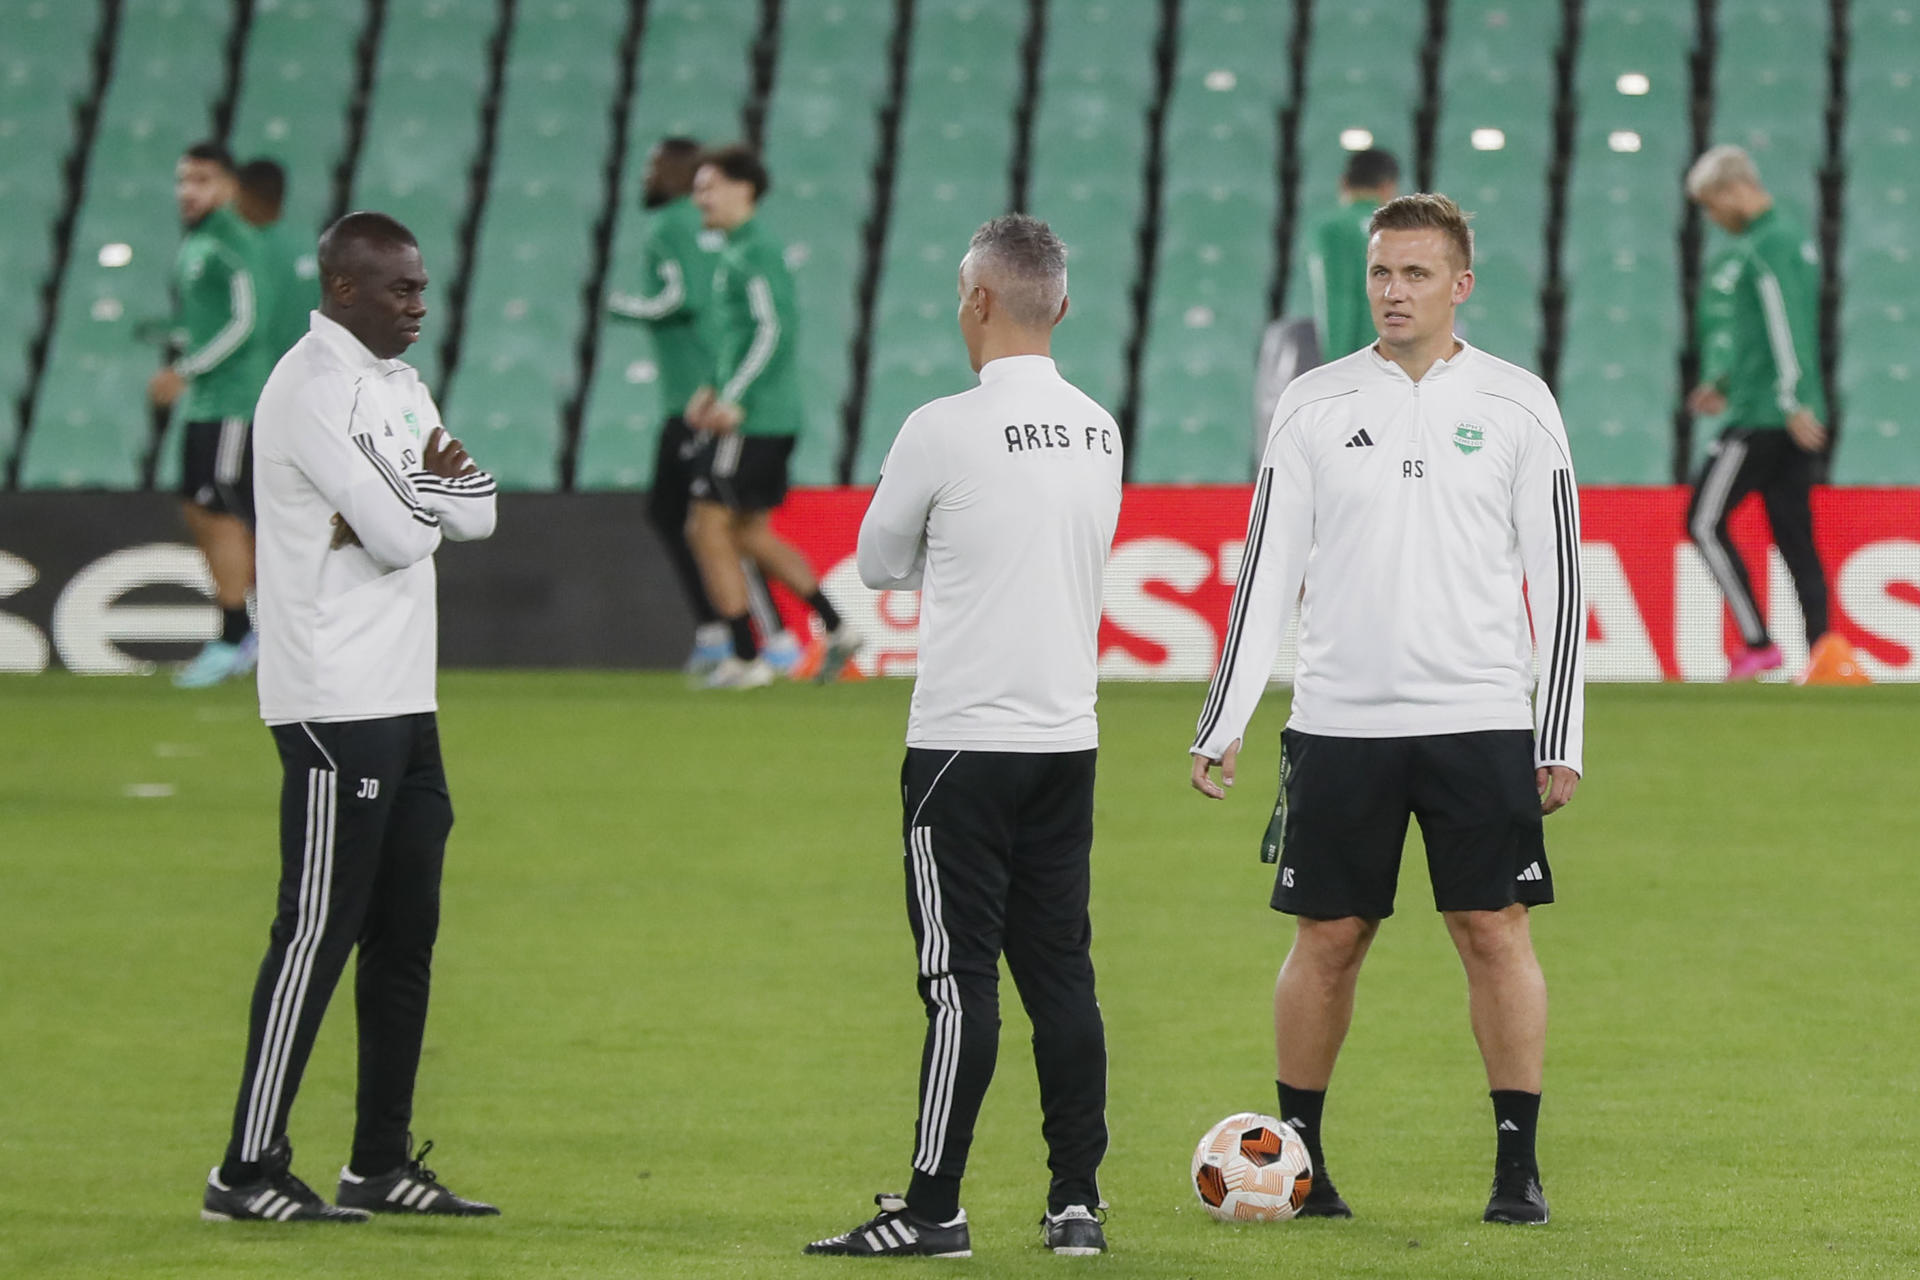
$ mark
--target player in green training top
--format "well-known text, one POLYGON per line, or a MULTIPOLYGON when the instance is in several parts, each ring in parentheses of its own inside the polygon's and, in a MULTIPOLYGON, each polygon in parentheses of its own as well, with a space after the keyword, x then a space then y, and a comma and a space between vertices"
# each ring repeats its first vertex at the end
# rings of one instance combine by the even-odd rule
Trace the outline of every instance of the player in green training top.
POLYGON ((707 594, 686 536, 693 463, 699 440, 683 414, 695 391, 713 381, 712 280, 724 234, 705 229, 690 194, 702 146, 693 138, 677 136, 663 139, 652 148, 642 183, 642 205, 650 214, 639 267, 639 292, 610 291, 606 305, 611 315, 643 323, 650 334, 666 416, 658 440, 646 516, 667 552, 696 625, 694 649, 686 668, 691 675, 704 676, 731 654, 730 638, 707 594))
POLYGON ((742 560, 751 560, 766 576, 787 586, 818 615, 824 632, 824 651, 815 679, 832 680, 858 649, 858 640, 823 595, 807 559, 772 531, 767 516, 786 497, 789 460, 803 416, 795 350, 797 331, 793 289, 782 246, 754 216, 771 183, 766 169, 753 149, 735 144, 701 156, 692 193, 706 227, 726 233, 726 242, 713 282, 714 382, 694 392, 686 418, 704 438, 695 463, 688 534, 713 606, 730 631, 733 651, 707 678, 712 687, 754 687, 772 682, 774 672, 761 654, 751 626, 742 560))
POLYGON ((291 228, 282 218, 287 180, 283 167, 271 159, 259 158, 243 164, 238 171, 239 190, 235 206, 242 218, 258 232, 261 251, 260 292, 261 333, 268 370, 310 329, 310 317, 320 301, 315 236, 304 229, 291 228))
POLYGON ((149 381, 149 399, 163 409, 179 402, 185 443, 182 488, 187 523, 208 565, 223 618, 220 638, 210 641, 174 678, 182 687, 203 687, 252 670, 258 652, 245 605, 254 579, 250 424, 257 398, 271 367, 262 342, 258 236, 233 209, 238 179, 230 153, 218 142, 189 146, 176 166, 176 200, 186 233, 176 256, 173 281, 180 356, 149 381))
POLYGON ((1368 224, 1374 210, 1398 195, 1399 167, 1394 155, 1384 150, 1368 149, 1351 154, 1339 185, 1340 207, 1317 223, 1309 240, 1307 262, 1321 362, 1331 362, 1372 344, 1376 338, 1366 287, 1366 265, 1369 237, 1368 224))
POLYGON ((1819 456, 1827 446, 1826 401, 1820 368, 1819 325, 1820 261, 1813 239, 1778 210, 1746 151, 1734 146, 1718 146, 1701 155, 1686 176, 1687 194, 1732 240, 1704 271, 1697 315, 1703 379, 1687 400, 1695 414, 1724 415, 1726 424, 1696 480, 1688 512, 1688 530, 1731 607, 1745 646, 1730 661, 1729 680, 1747 679, 1783 665, 1784 657, 1769 635, 1742 556, 1728 536, 1728 517, 1744 497, 1757 490, 1762 494, 1774 538, 1792 576, 1812 657, 1802 680, 1851 680, 1859 672, 1847 640, 1828 630, 1828 584, 1815 547, 1809 497, 1819 456))

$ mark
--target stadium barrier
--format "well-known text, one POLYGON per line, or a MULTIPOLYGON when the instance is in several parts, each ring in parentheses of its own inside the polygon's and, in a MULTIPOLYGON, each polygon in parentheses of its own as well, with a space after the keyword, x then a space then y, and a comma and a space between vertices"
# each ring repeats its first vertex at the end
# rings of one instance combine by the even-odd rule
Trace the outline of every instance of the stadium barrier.
MULTIPOLYGON (((1722 680, 1738 637, 1705 564, 1684 533, 1685 488, 1591 488, 1583 491, 1582 557, 1588 596, 1589 679, 1596 681, 1722 680)), ((1100 660, 1104 677, 1119 679, 1205 680, 1213 669, 1243 553, 1250 487, 1131 487, 1126 494, 1107 580, 1100 660)), ((1815 492, 1816 531, 1830 579, 1834 625, 1856 644, 1862 665, 1876 681, 1920 681, 1920 489, 1842 488, 1815 492)), ((864 675, 905 675, 913 669, 917 600, 913 592, 870 593, 860 586, 853 555, 866 495, 861 489, 798 492, 776 516, 776 526, 812 558, 833 598, 855 604, 854 619, 874 640, 858 661, 864 675)), ((1765 581, 1756 585, 1787 666, 1768 678, 1782 681, 1805 663, 1807 645, 1784 561, 1769 547, 1765 581)), ((1732 523, 1736 542, 1754 566, 1767 539, 1758 501, 1744 505, 1732 523)), ((1291 627, 1273 671, 1276 679, 1290 679, 1295 658, 1291 627)))
MULTIPOLYGON (((644 494, 504 494, 495 538, 476 544, 446 543, 436 557, 440 589, 440 650, 443 665, 475 667, 673 667, 684 661, 692 624, 661 548, 644 519, 644 494)), ((0 495, 0 672, 35 672, 55 665, 90 674, 134 674, 189 657, 220 628, 204 563, 186 539, 177 498, 155 493, 26 493, 0 495)))
MULTIPOLYGON (((496 538, 482 544, 448 544, 440 554, 442 660, 448 666, 668 668, 682 661, 691 625, 637 493, 504 495, 496 538)), ((203 564, 185 540, 175 499, 152 493, 16 493, 0 498, 0 672, 39 672, 55 665, 86 673, 133 673, 188 656, 219 628, 203 564)), ((1589 677, 1595 681, 1719 680, 1736 637, 1711 579, 1683 531, 1686 491, 1675 488, 1593 488, 1583 492, 1583 557, 1588 591, 1589 677)), ((1248 488, 1133 486, 1127 493, 1109 573, 1101 641, 1103 675, 1114 679, 1205 680, 1212 670, 1243 550, 1248 488)), ((1920 681, 1920 489, 1824 489, 1814 495, 1821 550, 1831 578, 1835 625, 1855 643, 1864 667, 1878 681, 1920 681)), ((908 675, 913 670, 917 596, 906 592, 872 593, 860 585, 853 559, 864 489, 796 490, 775 522, 819 567, 828 590, 873 641, 858 661, 863 675, 908 675)), ((1798 609, 1777 551, 1759 587, 1790 672, 1805 660, 1798 609)), ((1755 564, 1766 535, 1758 503, 1745 506, 1734 520, 1735 538, 1755 564)), ((1291 634, 1274 668, 1277 679, 1291 676, 1291 634)))

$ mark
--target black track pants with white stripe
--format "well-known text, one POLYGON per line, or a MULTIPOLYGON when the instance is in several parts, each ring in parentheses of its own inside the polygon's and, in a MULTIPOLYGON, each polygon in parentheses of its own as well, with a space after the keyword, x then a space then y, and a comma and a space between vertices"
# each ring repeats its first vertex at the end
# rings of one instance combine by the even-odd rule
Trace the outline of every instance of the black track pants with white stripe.
POLYGON ((1725 597, 1746 645, 1760 648, 1771 641, 1743 558, 1728 535, 1728 519, 1741 501, 1756 490, 1761 494, 1774 540, 1790 572, 1811 646, 1828 629, 1828 584, 1814 542, 1810 502, 1815 456, 1800 449, 1783 428, 1753 428, 1734 426, 1724 430, 1709 454, 1694 485, 1687 516, 1688 530, 1725 597))
POLYGON ((437 934, 443 854, 453 818, 433 713, 359 721, 273 726, 284 773, 280 816, 281 862, 277 912, 252 999, 246 1060, 222 1180, 247 1181, 263 1152, 283 1133, 315 1036, 350 952, 358 945, 355 997, 358 1031, 357 1122, 351 1163, 361 1173, 381 1173, 404 1162, 428 1002, 432 951, 437 934))
POLYGON ((999 1034, 998 961, 1003 954, 1030 1021, 1051 1176, 1049 1208, 1099 1204, 1096 1173, 1106 1149, 1106 1048, 1090 953, 1089 891, 1095 751, 1042 754, 909 749, 902 773, 907 905, 918 957, 918 987, 927 1015, 909 1205, 944 1219, 952 1214, 979 1110, 994 1072, 999 1034))

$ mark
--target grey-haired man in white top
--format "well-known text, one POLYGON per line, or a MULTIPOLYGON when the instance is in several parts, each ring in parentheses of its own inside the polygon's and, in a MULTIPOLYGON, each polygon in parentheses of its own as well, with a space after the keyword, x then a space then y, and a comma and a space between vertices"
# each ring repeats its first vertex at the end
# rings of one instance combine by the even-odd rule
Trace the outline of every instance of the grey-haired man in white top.
POLYGON ((806 1249, 815 1254, 967 1256, 971 1243, 959 1191, 976 1117, 993 1072, 998 1038, 997 965, 1003 953, 1032 1023, 1051 1179, 1041 1237, 1056 1254, 1087 1255, 1105 1251, 1096 1174, 1107 1145, 1105 1034, 1094 987, 1088 908, 1097 725, 1095 710, 1102 581, 1121 502, 1122 438, 1110 414, 1061 377, 1049 355, 1051 329, 1066 313, 1066 249, 1042 221, 1013 214, 987 223, 975 234, 959 277, 959 324, 980 386, 916 410, 898 433, 860 532, 857 563, 868 587, 922 589, 918 665, 901 780, 908 905, 927 1020, 912 1178, 906 1194, 878 1196, 879 1216, 806 1249))

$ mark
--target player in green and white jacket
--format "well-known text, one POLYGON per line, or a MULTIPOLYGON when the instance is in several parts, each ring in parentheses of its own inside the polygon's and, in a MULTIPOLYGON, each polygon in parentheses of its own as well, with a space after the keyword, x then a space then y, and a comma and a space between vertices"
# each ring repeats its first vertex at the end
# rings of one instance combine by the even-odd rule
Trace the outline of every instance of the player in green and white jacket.
POLYGON ((186 233, 176 256, 173 280, 178 341, 182 354, 149 381, 149 400, 163 409, 179 404, 184 450, 181 491, 187 523, 208 564, 222 616, 221 634, 174 676, 182 687, 203 687, 252 670, 258 653, 245 605, 253 580, 251 417, 271 365, 263 343, 259 240, 233 207, 238 181, 231 154, 219 143, 199 143, 187 149, 176 166, 176 200, 186 233))
POLYGON ((1728 601, 1745 646, 1731 658, 1729 679, 1747 679, 1784 665, 1754 595, 1747 566, 1728 536, 1728 518, 1744 497, 1757 490, 1763 497, 1776 544, 1791 573, 1805 625, 1813 680, 1853 661, 1846 640, 1828 633, 1828 584, 1815 547, 1809 498, 1818 458, 1827 445, 1825 392, 1820 371, 1819 327, 1820 261, 1817 247, 1807 232, 1778 210, 1746 151, 1734 146, 1717 146, 1702 155, 1687 174, 1687 193, 1708 218, 1733 238, 1704 272, 1696 316, 1703 378, 1687 400, 1696 415, 1725 415, 1726 424, 1696 479, 1688 513, 1688 531, 1728 601))
POLYGON ((678 136, 664 138, 652 148, 642 183, 642 206, 650 213, 638 268, 638 291, 610 290, 605 303, 611 316, 643 323, 651 340, 666 417, 658 437, 646 516, 667 553, 696 624, 694 650, 686 670, 702 676, 732 652, 726 630, 709 599, 686 535, 697 436, 685 418, 685 409, 698 389, 713 382, 714 354, 711 327, 712 278, 724 235, 705 230, 689 195, 702 146, 693 138, 678 136))
POLYGON ((259 236, 260 256, 259 284, 263 353, 269 374, 279 359, 310 331, 311 315, 320 302, 316 232, 310 227, 291 227, 283 217, 287 178, 283 166, 271 159, 259 158, 244 163, 238 171, 239 189, 234 208, 259 236))
POLYGON ((746 146, 728 146, 701 156, 692 194, 706 227, 724 232, 727 239, 713 283, 715 382, 697 391, 688 407, 688 422, 707 439, 695 461, 689 535, 711 602, 731 633, 733 653, 708 676, 713 687, 752 687, 772 682, 773 670, 762 656, 750 621, 743 559, 794 592, 820 619, 825 646, 815 679, 833 680, 860 644, 825 597, 805 556, 772 531, 767 515, 784 500, 788 484, 788 465, 803 418, 796 354, 797 320, 792 282, 781 245, 754 216, 771 182, 758 154, 746 146))

